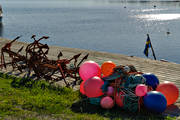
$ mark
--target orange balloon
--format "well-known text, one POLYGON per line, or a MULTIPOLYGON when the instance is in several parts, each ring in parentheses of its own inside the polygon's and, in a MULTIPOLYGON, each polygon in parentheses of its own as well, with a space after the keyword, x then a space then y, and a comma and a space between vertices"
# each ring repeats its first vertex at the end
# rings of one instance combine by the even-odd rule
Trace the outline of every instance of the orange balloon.
POLYGON ((101 71, 104 76, 104 77, 108 76, 112 74, 113 70, 116 66, 112 61, 108 61, 104 62, 101 66, 101 71))
POLYGON ((179 90, 176 85, 171 82, 165 81, 167 82, 162 83, 158 85, 156 90, 162 93, 165 97, 167 101, 167 105, 170 105, 175 103, 179 96, 179 90))

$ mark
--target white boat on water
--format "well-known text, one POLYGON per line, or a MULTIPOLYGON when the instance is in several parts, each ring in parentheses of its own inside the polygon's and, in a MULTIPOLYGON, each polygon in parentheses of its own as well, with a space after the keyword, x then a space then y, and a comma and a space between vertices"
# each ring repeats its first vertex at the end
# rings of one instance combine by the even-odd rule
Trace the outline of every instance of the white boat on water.
POLYGON ((2 21, 2 15, 3 13, 1 5, 0 6, 0 24, 2 21))

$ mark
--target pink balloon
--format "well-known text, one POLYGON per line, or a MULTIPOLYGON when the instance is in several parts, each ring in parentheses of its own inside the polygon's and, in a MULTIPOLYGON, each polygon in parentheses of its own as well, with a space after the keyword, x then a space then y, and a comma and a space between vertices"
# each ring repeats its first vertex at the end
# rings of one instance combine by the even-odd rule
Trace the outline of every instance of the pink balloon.
POLYGON ((111 86, 108 87, 107 95, 109 96, 113 96, 114 94, 114 88, 111 86))
POLYGON ((116 93, 115 99, 116 103, 119 107, 123 107, 124 103, 123 105, 124 99, 124 93, 122 92, 118 92, 120 93, 116 93))
POLYGON ((102 98, 100 103, 101 107, 106 109, 110 109, 114 106, 114 102, 112 98, 108 96, 102 98))
POLYGON ((136 86, 135 92, 136 96, 141 96, 139 97, 145 96, 148 91, 148 87, 146 85, 140 84, 136 86))
POLYGON ((85 81, 83 81, 80 85, 80 92, 84 95, 85 95, 84 86, 85 81))
POLYGON ((103 95, 102 89, 101 88, 104 83, 104 82, 100 77, 94 76, 96 77, 89 78, 89 79, 85 81, 84 86, 85 95, 90 98, 93 97, 98 97, 103 95))
POLYGON ((81 65, 79 70, 79 74, 82 80, 86 80, 92 77, 96 76, 100 77, 101 75, 101 68, 100 67, 96 62, 92 61, 87 61, 85 62, 81 65))

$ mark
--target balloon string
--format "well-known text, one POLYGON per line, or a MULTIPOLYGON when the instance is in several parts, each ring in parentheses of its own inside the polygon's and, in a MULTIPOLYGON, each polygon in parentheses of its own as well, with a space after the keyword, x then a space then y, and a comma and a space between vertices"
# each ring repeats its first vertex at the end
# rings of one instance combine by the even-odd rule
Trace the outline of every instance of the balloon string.
POLYGON ((139 97, 138 102, 138 107, 140 113, 141 106, 143 102, 142 99, 142 97, 139 97))

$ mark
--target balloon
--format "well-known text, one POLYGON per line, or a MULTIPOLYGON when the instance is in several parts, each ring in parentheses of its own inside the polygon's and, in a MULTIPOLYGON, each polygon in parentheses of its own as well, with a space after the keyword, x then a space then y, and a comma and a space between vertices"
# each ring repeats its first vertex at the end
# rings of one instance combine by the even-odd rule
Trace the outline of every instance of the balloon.
POLYGON ((83 81, 80 85, 80 92, 84 95, 85 95, 84 86, 85 81, 83 81))
POLYGON ((148 89, 146 85, 140 84, 136 86, 135 92, 136 96, 140 96, 141 97, 146 95, 148 89))
POLYGON ((102 89, 101 88, 104 83, 104 82, 100 77, 94 76, 96 77, 89 78, 89 79, 85 81, 84 86, 85 95, 90 98, 94 97, 98 97, 103 95, 102 89))
POLYGON ((101 70, 99 66, 96 62, 92 61, 87 61, 82 64, 81 65, 79 70, 79 74, 82 80, 86 80, 92 77, 96 76, 100 77, 101 75, 101 70))
POLYGON ((114 102, 112 98, 108 96, 102 98, 100 103, 101 107, 106 109, 110 109, 114 106, 114 102))
POLYGON ((157 86, 158 84, 159 86, 159 80, 154 74, 150 73, 146 73, 142 75, 144 76, 142 77, 146 78, 146 85, 150 86, 155 90, 157 86))
POLYGON ((123 107, 124 97, 124 93, 122 92, 118 92, 120 93, 116 93, 115 99, 116 103, 119 107, 123 107))
POLYGON ((114 94, 114 88, 111 86, 108 87, 107 95, 109 96, 113 96, 114 94))
POLYGON ((167 102, 165 96, 161 93, 157 91, 151 91, 149 92, 144 96, 143 101, 146 108, 150 111, 158 113, 164 112, 166 108, 167 104, 167 102))
POLYGON ((171 82, 165 81, 167 82, 162 83, 159 85, 158 86, 156 90, 160 92, 165 96, 167 101, 167 105, 170 105, 175 103, 179 96, 179 90, 176 85, 171 82))
POLYGON ((104 77, 108 76, 112 74, 113 70, 116 66, 112 61, 108 61, 104 62, 101 66, 101 71, 104 76, 104 77))

